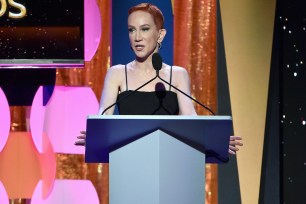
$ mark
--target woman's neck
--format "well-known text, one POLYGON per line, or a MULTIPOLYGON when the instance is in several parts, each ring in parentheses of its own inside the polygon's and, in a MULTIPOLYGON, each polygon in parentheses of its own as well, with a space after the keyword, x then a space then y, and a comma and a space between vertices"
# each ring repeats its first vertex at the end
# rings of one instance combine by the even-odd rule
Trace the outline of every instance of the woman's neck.
POLYGON ((152 60, 151 59, 147 59, 147 60, 140 62, 142 61, 134 60, 133 65, 134 63, 134 68, 140 71, 142 71, 146 73, 151 73, 149 72, 155 71, 155 70, 152 64, 152 60))
POLYGON ((149 72, 150 74, 153 70, 155 73, 155 70, 152 63, 152 57, 155 52, 157 52, 157 46, 156 49, 148 56, 144 58, 137 58, 133 61, 134 65, 133 65, 137 70, 142 71, 148 74, 149 72))

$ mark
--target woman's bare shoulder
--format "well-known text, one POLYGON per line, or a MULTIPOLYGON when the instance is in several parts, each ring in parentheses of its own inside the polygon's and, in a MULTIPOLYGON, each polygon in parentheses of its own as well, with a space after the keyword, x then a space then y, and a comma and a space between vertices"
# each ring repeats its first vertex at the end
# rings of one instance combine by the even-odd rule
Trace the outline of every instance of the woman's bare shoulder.
POLYGON ((115 77, 116 78, 120 78, 120 76, 123 76, 125 72, 124 69, 125 71, 125 65, 119 64, 118 65, 114 65, 108 68, 107 72, 107 76, 105 77, 109 77, 111 78, 115 77))
POLYGON ((124 69, 125 65, 117 64, 119 65, 114 65, 108 68, 105 78, 105 82, 110 83, 112 83, 119 84, 122 79, 123 79, 124 75, 124 69))
POLYGON ((178 66, 174 66, 173 64, 172 69, 173 74, 177 76, 178 77, 188 77, 188 70, 187 72, 186 68, 178 66))
POLYGON ((126 64, 119 64, 111 66, 108 71, 111 72, 117 73, 118 74, 119 72, 124 73, 126 68, 128 71, 131 66, 130 64, 133 62, 130 62, 126 64))
POLYGON ((120 64, 115 65, 111 66, 108 70, 110 72, 119 72, 123 70, 124 70, 125 66, 126 65, 120 64))

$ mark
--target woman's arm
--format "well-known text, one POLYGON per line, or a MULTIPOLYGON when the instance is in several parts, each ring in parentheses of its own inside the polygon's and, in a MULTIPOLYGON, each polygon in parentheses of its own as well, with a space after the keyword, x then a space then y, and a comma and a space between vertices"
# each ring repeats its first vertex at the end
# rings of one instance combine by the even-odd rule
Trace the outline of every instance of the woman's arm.
MULTIPOLYGON (((99 109, 98 114, 102 114, 103 111, 111 105, 115 103, 116 102, 120 86, 122 82, 124 75, 124 65, 117 65, 108 69, 104 81, 104 85, 103 87, 101 96, 99 109)), ((112 115, 114 111, 115 106, 113 106, 104 113, 104 114, 108 115, 112 115)))
MULTIPOLYGON (((174 86, 175 86, 183 92, 190 96, 191 96, 190 86, 190 82, 189 75, 186 69, 177 66, 173 66, 173 71, 174 86)), ((177 94, 179 106, 179 115, 197 115, 192 100, 183 94, 178 91, 177 90, 177 94)))
MULTIPOLYGON (((98 113, 100 116, 105 109, 111 105, 116 102, 117 97, 120 86, 122 82, 123 72, 122 68, 124 68, 124 65, 117 65, 108 69, 104 81, 104 85, 103 87, 101 96, 99 109, 98 113)), ((75 141, 75 145, 84 146, 85 146, 86 135, 86 131, 80 131, 80 135, 78 136, 77 137, 77 141, 75 141)), ((115 106, 103 113, 109 115, 113 114, 115 106)))

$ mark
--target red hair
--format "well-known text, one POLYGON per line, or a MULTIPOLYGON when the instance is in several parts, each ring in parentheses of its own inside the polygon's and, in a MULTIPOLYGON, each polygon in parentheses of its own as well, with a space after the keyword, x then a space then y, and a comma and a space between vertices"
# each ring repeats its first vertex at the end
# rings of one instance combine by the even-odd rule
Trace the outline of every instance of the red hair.
POLYGON ((136 11, 143 11, 148 13, 152 15, 155 23, 158 30, 164 28, 164 18, 163 14, 160 9, 156 6, 152 4, 148 3, 143 3, 139 4, 130 8, 128 12, 128 15, 136 11))

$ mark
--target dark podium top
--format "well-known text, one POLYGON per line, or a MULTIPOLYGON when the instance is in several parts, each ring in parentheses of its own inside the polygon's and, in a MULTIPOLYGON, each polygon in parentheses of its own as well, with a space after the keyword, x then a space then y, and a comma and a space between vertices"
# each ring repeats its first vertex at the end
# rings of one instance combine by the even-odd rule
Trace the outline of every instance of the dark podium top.
POLYGON ((206 154, 206 163, 224 163, 229 160, 228 153, 229 142, 232 131, 232 120, 230 116, 154 116, 132 115, 89 115, 87 120, 85 162, 90 163, 108 163, 109 159, 109 153, 115 150, 159 129, 186 144, 206 154))

